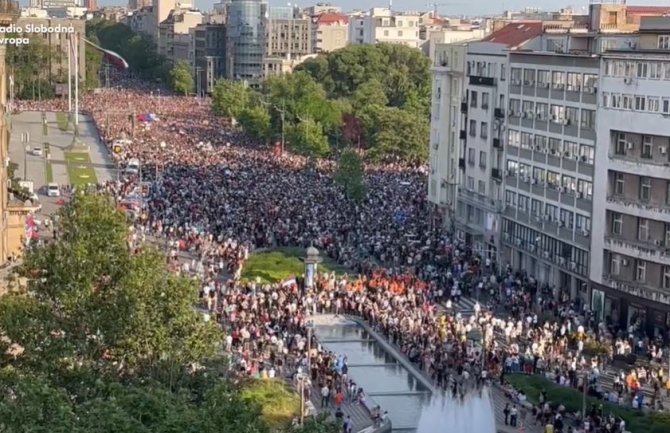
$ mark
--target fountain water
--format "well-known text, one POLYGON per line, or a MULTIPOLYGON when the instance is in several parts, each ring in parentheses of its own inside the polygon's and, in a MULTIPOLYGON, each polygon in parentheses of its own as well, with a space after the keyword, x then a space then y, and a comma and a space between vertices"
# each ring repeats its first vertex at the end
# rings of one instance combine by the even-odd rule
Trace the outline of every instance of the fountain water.
POLYGON ((468 393, 462 398, 452 398, 441 395, 437 395, 433 397, 430 404, 422 410, 417 429, 417 433, 440 433, 444 432, 465 433, 496 433, 495 416, 495 409, 491 400, 488 388, 484 388, 480 391, 475 391, 468 393))

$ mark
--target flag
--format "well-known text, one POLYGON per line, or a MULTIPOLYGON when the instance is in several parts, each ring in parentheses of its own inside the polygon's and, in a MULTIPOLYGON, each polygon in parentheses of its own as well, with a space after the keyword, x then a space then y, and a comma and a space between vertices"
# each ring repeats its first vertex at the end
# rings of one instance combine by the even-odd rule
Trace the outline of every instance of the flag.
POLYGON ((107 61, 114 65, 120 70, 125 70, 129 68, 129 64, 127 62, 122 56, 115 52, 110 50, 105 49, 85 38, 81 38, 88 44, 102 53, 107 61))

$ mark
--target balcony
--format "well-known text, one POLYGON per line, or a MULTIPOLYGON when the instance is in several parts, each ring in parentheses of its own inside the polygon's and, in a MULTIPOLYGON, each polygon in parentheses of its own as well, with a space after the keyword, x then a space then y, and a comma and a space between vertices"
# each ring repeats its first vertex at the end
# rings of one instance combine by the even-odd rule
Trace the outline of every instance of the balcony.
POLYGON ((670 266, 670 248, 662 246, 653 245, 639 241, 634 241, 620 238, 610 235, 606 235, 604 243, 605 248, 615 253, 626 256, 635 257, 644 260, 664 264, 670 266))
POLYGON ((621 281, 618 277, 603 273, 603 282, 610 287, 622 292, 638 297, 669 305, 670 305, 670 292, 650 288, 633 282, 621 281))
POLYGON ((465 170, 466 165, 465 160, 464 158, 459 158, 459 164, 458 162, 459 169, 465 170))
POLYGON ((500 108, 495 108, 494 113, 495 118, 500 119, 504 119, 504 110, 500 108))
POLYGON ((461 102, 460 107, 460 112, 464 114, 466 114, 468 110, 468 106, 467 102, 461 102))
POLYGON ((486 208, 494 212, 498 213, 502 211, 504 207, 503 202, 500 200, 491 199, 491 198, 485 195, 465 188, 460 188, 458 194, 459 194, 459 198, 471 204, 484 206, 486 208))
POLYGON ((459 135, 459 139, 462 140, 466 140, 467 138, 467 134, 466 130, 462 129, 464 130, 460 130, 459 135))
POLYGON ((0 26, 7 26, 15 21, 20 15, 20 6, 18 1, 0 1, 0 26))
POLYGON ((663 219, 670 218, 670 206, 665 206, 658 204, 647 203, 636 200, 631 200, 620 196, 612 195, 608 195, 606 200, 608 204, 608 209, 618 212, 649 219, 663 219))
POLYGON ((469 78, 469 84, 471 85, 488 86, 495 86, 495 79, 491 77, 478 76, 474 75, 470 75, 469 78))
POLYGON ((493 138, 493 147, 498 149, 502 150, 503 148, 502 142, 500 138, 493 138))
POLYGON ((491 172, 491 175, 493 179, 499 182, 503 181, 502 180, 502 170, 498 168, 493 168, 491 172))

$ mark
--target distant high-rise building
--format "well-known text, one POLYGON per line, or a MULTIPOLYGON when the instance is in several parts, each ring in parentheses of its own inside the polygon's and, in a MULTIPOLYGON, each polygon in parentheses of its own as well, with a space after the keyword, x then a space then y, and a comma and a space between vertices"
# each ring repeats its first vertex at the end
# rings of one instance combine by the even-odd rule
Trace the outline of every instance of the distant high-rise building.
POLYGON ((92 11, 98 10, 97 9, 97 1, 95 0, 84 0, 84 6, 87 10, 92 11))
POLYGON ((268 16, 268 4, 260 0, 233 0, 227 4, 228 10, 226 14, 228 18, 226 33, 226 75, 228 79, 244 80, 251 86, 259 86, 264 77, 263 63, 266 49, 266 28, 268 16))
POLYGON ((152 0, 130 0, 128 4, 129 9, 131 10, 135 10, 144 8, 150 6, 152 6, 152 0))

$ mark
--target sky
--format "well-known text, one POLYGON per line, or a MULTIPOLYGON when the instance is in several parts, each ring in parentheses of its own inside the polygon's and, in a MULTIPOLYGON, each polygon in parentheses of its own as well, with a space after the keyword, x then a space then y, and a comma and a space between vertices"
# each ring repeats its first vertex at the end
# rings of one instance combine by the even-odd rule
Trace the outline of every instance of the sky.
MULTIPOLYGON (((500 13, 504 10, 518 10, 528 7, 533 7, 548 11, 570 6, 577 10, 588 5, 588 0, 466 0, 457 0, 453 1, 435 0, 440 4, 446 4, 450 6, 438 6, 439 14, 456 16, 465 15, 476 16, 500 13)), ((318 1, 327 1, 342 8, 346 11, 356 9, 368 9, 374 7, 384 7, 388 5, 388 0, 316 0, 312 1, 304 0, 292 0, 302 7, 313 5, 318 1)), ((402 10, 430 10, 434 8, 428 0, 392 0, 393 9, 402 10)), ((628 0, 627 4, 646 5, 657 5, 668 6, 668 0, 628 0)), ((210 10, 215 0, 194 0, 196 8, 202 10, 210 10)), ((127 0, 98 0, 98 5, 120 5, 127 4, 127 0)), ((285 6, 289 0, 269 0, 271 6, 285 6)), ((20 0, 25 4, 28 0, 20 0)))

